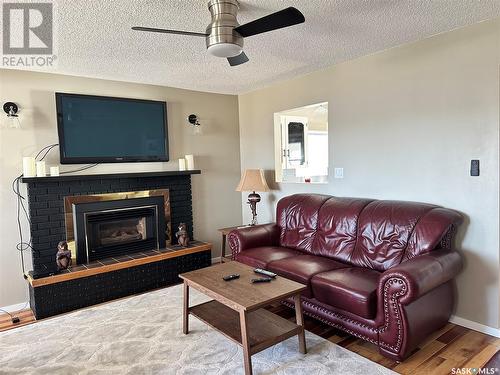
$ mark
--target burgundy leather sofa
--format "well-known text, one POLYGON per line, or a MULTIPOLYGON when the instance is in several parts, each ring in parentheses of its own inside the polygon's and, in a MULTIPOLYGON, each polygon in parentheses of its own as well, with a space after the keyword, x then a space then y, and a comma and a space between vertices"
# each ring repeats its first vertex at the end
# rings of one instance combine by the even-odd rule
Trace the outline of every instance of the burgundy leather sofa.
MULTIPOLYGON (((233 259, 251 266, 264 268, 308 286, 302 297, 303 313, 377 345, 381 354, 397 361, 403 360, 431 333, 445 325, 450 317, 454 303, 454 278, 462 268, 461 256, 451 248, 454 234, 463 217, 457 212, 430 204, 353 198, 342 198, 313 194, 297 194, 280 199, 277 206, 277 223, 244 228, 233 231, 227 236, 233 259)), ((291 301, 284 301, 291 307, 291 301)))

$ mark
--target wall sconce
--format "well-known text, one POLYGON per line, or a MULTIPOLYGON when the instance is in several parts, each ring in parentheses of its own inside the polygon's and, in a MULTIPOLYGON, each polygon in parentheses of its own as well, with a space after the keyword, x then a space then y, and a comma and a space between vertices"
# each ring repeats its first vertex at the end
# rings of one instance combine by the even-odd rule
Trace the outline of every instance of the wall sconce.
POLYGON ((199 121, 198 116, 194 114, 192 114, 188 116, 188 122, 193 128, 192 127, 194 136, 195 135, 197 135, 201 134, 201 125, 199 121))
POLYGON ((7 116, 8 127, 11 128, 20 128, 21 126, 18 113, 19 111, 19 106, 15 103, 11 102, 7 102, 3 104, 3 109, 7 116))

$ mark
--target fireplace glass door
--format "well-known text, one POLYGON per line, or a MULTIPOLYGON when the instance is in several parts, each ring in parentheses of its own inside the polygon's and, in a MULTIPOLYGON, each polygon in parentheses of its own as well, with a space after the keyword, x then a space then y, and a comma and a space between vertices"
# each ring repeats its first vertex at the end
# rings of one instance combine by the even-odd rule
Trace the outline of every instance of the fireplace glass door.
POLYGON ((157 223, 157 206, 150 206, 148 207, 138 207, 85 213, 85 228, 88 256, 89 260, 94 260, 158 248, 157 223))
POLYGON ((146 217, 138 217, 140 218, 125 219, 100 223, 95 226, 94 232, 96 236, 96 245, 100 247, 106 246, 110 246, 118 244, 124 244, 148 239, 147 234, 146 217))

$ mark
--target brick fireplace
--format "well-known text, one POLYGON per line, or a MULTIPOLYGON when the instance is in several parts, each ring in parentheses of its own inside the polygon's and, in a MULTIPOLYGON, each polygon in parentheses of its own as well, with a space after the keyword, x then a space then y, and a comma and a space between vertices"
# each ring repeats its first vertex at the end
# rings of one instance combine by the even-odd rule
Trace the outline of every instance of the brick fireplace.
MULTIPOLYGON (((23 182, 27 183, 28 191, 29 211, 31 219, 31 235, 33 246, 32 256, 33 260, 33 278, 48 276, 57 272, 55 257, 58 242, 66 239, 66 222, 71 223, 72 219, 68 220, 65 209, 65 198, 72 197, 120 193, 135 191, 168 190, 171 222, 171 228, 177 228, 182 221, 187 224, 190 237, 193 238, 193 227, 191 181, 191 175, 200 172, 192 171, 185 172, 163 172, 74 176, 67 176, 36 178, 23 178, 23 182)), ((71 238, 67 239, 71 247, 71 238)), ((177 242, 174 235, 173 243, 177 242)))
POLYGON ((191 184, 191 176, 201 171, 170 172, 157 172, 68 176, 33 178, 23 178, 22 182, 27 184, 29 208, 31 226, 33 270, 27 275, 30 289, 30 305, 37 319, 179 282, 178 274, 211 265, 211 244, 195 241, 186 249, 179 246, 173 234, 181 222, 186 223, 190 238, 193 238, 193 222, 191 184), (56 263, 57 244, 61 241, 67 241, 72 254, 73 264, 70 269, 58 271, 56 263))

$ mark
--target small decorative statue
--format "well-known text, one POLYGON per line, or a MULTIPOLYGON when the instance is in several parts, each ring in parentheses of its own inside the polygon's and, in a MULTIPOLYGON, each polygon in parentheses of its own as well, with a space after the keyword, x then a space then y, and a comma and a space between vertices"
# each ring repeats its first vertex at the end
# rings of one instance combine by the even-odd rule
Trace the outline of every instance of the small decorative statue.
POLYGON ((185 223, 180 223, 179 225, 178 232, 176 232, 176 236, 178 240, 178 244, 181 246, 186 247, 188 247, 189 243, 190 240, 187 232, 186 225, 185 223))
POLYGON ((58 244, 58 251, 56 255, 56 262, 59 270, 63 270, 68 268, 72 263, 71 255, 71 251, 68 249, 68 245, 66 241, 60 241, 58 244))

